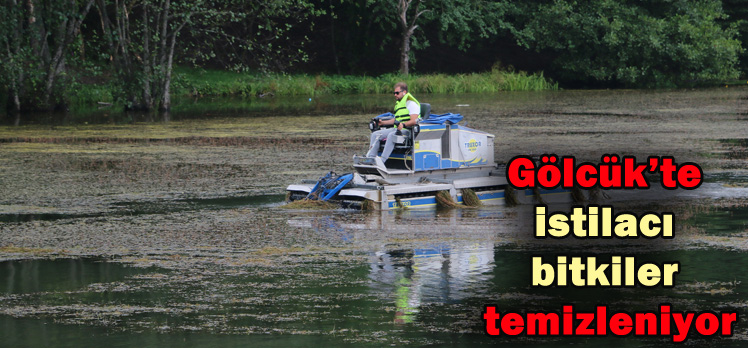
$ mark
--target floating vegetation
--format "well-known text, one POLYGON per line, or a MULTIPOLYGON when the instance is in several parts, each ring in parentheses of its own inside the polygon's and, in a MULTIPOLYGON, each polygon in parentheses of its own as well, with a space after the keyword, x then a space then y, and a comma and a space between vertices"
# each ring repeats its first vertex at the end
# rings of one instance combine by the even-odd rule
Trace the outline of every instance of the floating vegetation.
POLYGON ((538 187, 534 187, 536 188, 533 188, 533 196, 535 201, 540 204, 546 204, 546 203, 542 196, 539 188, 538 187))
POLYGON ((367 199, 366 199, 362 202, 361 206, 361 210, 364 211, 370 211, 377 210, 376 203, 375 205, 374 201, 367 199))
POLYGON ((507 206, 512 207, 516 206, 520 204, 519 199, 518 201, 516 190, 510 185, 506 185, 505 190, 504 188, 505 203, 507 206))
POLYGON ((39 248, 21 247, 17 247, 12 245, 0 247, 0 253, 7 253, 30 254, 36 255, 41 254, 47 254, 54 253, 56 250, 45 248, 39 248))
POLYGON ((571 195, 574 203, 584 203, 586 202, 586 198, 583 192, 579 187, 575 186, 574 186, 571 191, 571 195))
POLYGON ((462 193, 463 203, 467 206, 474 207, 478 207, 483 205, 481 201, 477 195, 474 190, 466 188, 462 189, 462 193))
POLYGON ((265 256, 276 255, 286 255, 292 253, 298 253, 306 251, 306 249, 298 247, 283 247, 267 246, 253 252, 255 253, 253 254, 265 256))
POLYGON ((589 201, 592 203, 598 203, 602 201, 604 199, 610 199, 610 196, 603 192, 599 187, 595 187, 590 190, 589 195, 589 201))
POLYGON ((439 191, 436 195, 437 206, 443 208, 453 208, 458 206, 458 205, 452 198, 449 192, 450 191, 439 191))
POLYGON ((696 281, 692 283, 681 284, 678 289, 674 290, 676 293, 687 294, 696 294, 719 295, 726 295, 734 293, 738 286, 741 282, 737 280, 726 282, 723 281, 709 282, 696 281))
MULTIPOLYGON (((275 145, 283 144, 318 145, 330 145, 340 143, 338 139, 318 139, 307 137, 286 137, 282 138, 262 137, 233 136, 229 135, 212 137, 208 136, 164 137, 157 138, 137 137, 99 136, 84 137, 70 136, 63 134, 58 136, 26 137, 11 136, 9 137, 0 137, 0 143, 15 144, 21 143, 40 144, 69 145, 106 144, 146 144, 151 145, 155 144, 176 145, 213 146, 219 147, 228 146, 275 145)), ((102 130, 101 133, 104 133, 108 130, 102 130)))
POLYGON ((402 209, 408 209, 408 207, 402 203, 402 202, 400 198, 401 197, 395 196, 395 200, 399 208, 400 207, 402 209))
MULTIPOLYGON (((746 308, 744 272, 714 272, 714 265, 745 265, 748 246, 744 210, 727 208, 748 205, 744 192, 716 184, 744 185, 748 181, 744 162, 712 156, 706 138, 739 137, 743 120, 723 116, 743 107, 745 89, 728 96, 703 91, 675 92, 566 91, 552 94, 428 96, 434 105, 474 104, 468 120, 489 132, 503 134, 496 144, 511 151, 497 151, 497 160, 507 162, 511 156, 552 147, 560 153, 572 149, 579 160, 597 159, 602 148, 614 148, 636 156, 661 151, 684 161, 703 162, 705 168, 722 170, 691 198, 623 201, 610 191, 621 211, 673 211, 677 217, 675 241, 541 243, 523 232, 530 209, 497 207, 469 210, 408 209, 395 212, 340 212, 322 202, 295 202, 290 213, 276 209, 287 184, 326 170, 348 171, 352 154, 366 151, 369 130, 362 124, 373 107, 338 107, 296 98, 325 116, 310 116, 274 110, 266 116, 239 110, 229 118, 218 106, 190 114, 201 119, 151 123, 0 127, 0 163, 3 193, 0 209, 4 215, 58 214, 61 218, 0 222, 0 259, 65 258, 59 262, 77 273, 15 263, 15 277, 6 262, 2 286, 15 292, 0 294, 0 312, 9 337, 16 346, 38 346, 44 337, 75 337, 71 345, 95 346, 92 335, 109 342, 121 334, 154 333, 163 345, 177 345, 194 332, 217 346, 260 345, 270 342, 292 346, 316 341, 328 345, 422 346, 495 344, 481 330, 479 303, 554 309, 571 294, 563 289, 547 289, 542 296, 515 292, 527 288, 527 280, 505 270, 524 270, 532 253, 565 249, 605 256, 612 252, 640 254, 652 263, 679 258, 685 271, 676 288, 622 289, 615 304, 626 310, 651 309, 652 299, 673 302, 681 310, 746 308), (403 288, 421 303, 411 325, 395 327, 397 288, 403 288), (128 266, 115 278, 101 278, 114 273, 101 262, 84 269, 72 259, 97 255, 128 266), (412 279, 411 288, 396 282, 403 277, 412 279), (256 202, 248 195, 274 195, 256 202), (23 287, 43 283, 41 290, 23 287), (98 272, 80 281, 91 270, 98 272), (343 115, 338 109, 356 111, 343 115)), ((589 308, 611 296, 609 291, 591 292, 570 298, 589 308)), ((525 191, 505 187, 505 205, 516 205, 525 191)), ((748 339, 743 332, 714 345, 740 345, 748 339)), ((423 90, 440 90, 434 78, 423 79, 423 90)), ((362 209, 379 210, 377 202, 361 201, 362 209)), ((559 342, 551 338, 538 344, 553 345, 559 342)), ((642 344, 634 337, 623 345, 642 344)), ((600 200, 604 191, 590 192, 600 200)), ((389 81, 381 87, 391 94, 389 81)), ((335 84, 320 76, 321 83, 335 84)), ((282 108, 287 101, 275 99, 282 108)))
POLYGON ((281 206, 281 208, 288 209, 303 209, 326 210, 331 210, 339 207, 335 204, 327 201, 304 199, 291 202, 287 204, 281 206))

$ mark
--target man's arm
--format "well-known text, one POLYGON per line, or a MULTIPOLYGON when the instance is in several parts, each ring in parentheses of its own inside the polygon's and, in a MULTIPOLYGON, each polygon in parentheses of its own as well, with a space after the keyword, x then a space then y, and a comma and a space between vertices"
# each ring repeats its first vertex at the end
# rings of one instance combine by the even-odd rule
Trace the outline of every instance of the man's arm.
POLYGON ((381 126, 393 125, 395 121, 395 119, 393 118, 391 119, 383 120, 377 119, 378 124, 381 126))
MULTIPOLYGON (((417 122, 419 115, 417 114, 411 114, 409 120, 407 121, 401 122, 399 126, 398 125, 398 129, 402 129, 403 125, 406 127, 410 127, 414 126, 417 122)), ((378 124, 382 126, 394 125, 395 121, 394 117, 393 119, 383 120, 377 120, 378 124)))
POLYGON ((405 127, 413 127, 417 122, 419 115, 417 114, 412 114, 411 113, 409 121, 401 122, 399 126, 398 125, 398 130, 402 130, 404 126, 405 127))
POLYGON ((410 114, 410 118, 408 121, 402 122, 398 129, 400 130, 404 127, 412 127, 417 124, 420 112, 420 106, 412 100, 406 101, 406 106, 410 114))

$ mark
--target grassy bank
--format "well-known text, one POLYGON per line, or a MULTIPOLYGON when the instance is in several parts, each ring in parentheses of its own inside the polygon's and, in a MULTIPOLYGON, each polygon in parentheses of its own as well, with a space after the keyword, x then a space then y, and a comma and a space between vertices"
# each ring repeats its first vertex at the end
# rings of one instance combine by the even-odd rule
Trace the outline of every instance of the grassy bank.
POLYGON ((332 94, 390 94, 393 84, 404 80, 409 86, 410 91, 416 93, 478 93, 508 91, 533 91, 558 89, 558 85, 548 80, 542 74, 528 74, 524 72, 510 72, 495 70, 491 72, 453 75, 441 74, 413 75, 406 77, 394 74, 389 74, 376 77, 332 75, 255 75, 234 73, 225 71, 210 71, 195 69, 178 69, 179 77, 175 83, 177 93, 193 96, 242 96, 277 95, 310 96, 332 94))
MULTIPOLYGON (((412 75, 405 77, 395 74, 389 74, 375 77, 367 76, 327 75, 322 74, 314 75, 301 74, 291 75, 276 74, 264 75, 216 70, 209 70, 190 68, 176 68, 172 88, 175 97, 202 97, 233 96, 247 98, 274 96, 310 96, 345 94, 390 94, 395 83, 404 80, 409 86, 410 91, 417 94, 434 93, 448 94, 465 93, 488 93, 506 91, 534 91, 558 89, 558 84, 547 79, 541 73, 533 74, 495 70, 489 72, 451 75, 439 74, 412 75)), ((98 102, 113 102, 113 90, 116 83, 112 81, 104 84, 78 84, 72 89, 70 99, 73 104, 94 104, 98 102)))

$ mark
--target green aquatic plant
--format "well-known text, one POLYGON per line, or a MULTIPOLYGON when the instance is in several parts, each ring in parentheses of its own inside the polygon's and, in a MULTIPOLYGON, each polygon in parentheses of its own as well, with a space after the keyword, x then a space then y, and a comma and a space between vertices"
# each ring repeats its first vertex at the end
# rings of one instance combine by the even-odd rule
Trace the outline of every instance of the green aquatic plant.
POLYGON ((543 198, 539 188, 538 187, 534 187, 533 190, 533 197, 536 202, 536 203, 543 204, 547 204, 543 198))
POLYGON ((583 192, 579 187, 575 186, 574 186, 571 191, 571 195, 574 202, 577 203, 582 203, 586 202, 586 198, 583 192))
POLYGON ((507 185, 505 189, 504 188, 505 204, 510 207, 511 207, 519 205, 520 203, 517 197, 517 193, 515 189, 510 185, 507 185))
POLYGON ((475 207, 482 206, 483 205, 479 198, 475 192, 475 191, 471 189, 465 188, 466 189, 462 189, 462 193, 463 203, 467 206, 471 207, 475 207))
POLYGON ((374 201, 367 199, 366 199, 362 202, 361 206, 361 210, 364 211, 370 211, 377 210, 376 203, 375 205, 374 201))
POLYGON ((452 198, 449 192, 450 191, 439 191, 436 195, 437 206, 441 208, 453 208, 458 206, 458 205, 452 198))
POLYGON ((330 202, 320 200, 303 199, 294 201, 281 206, 281 208, 286 209, 295 209, 318 210, 330 210, 338 208, 337 205, 330 202))
POLYGON ((395 200, 397 204, 397 206, 405 210, 409 207, 403 204, 400 197, 396 196, 395 195, 395 200))

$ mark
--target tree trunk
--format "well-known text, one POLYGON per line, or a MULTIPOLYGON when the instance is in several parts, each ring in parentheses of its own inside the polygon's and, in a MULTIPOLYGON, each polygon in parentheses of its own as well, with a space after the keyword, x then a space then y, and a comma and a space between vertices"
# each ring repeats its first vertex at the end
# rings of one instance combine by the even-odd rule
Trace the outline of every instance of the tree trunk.
POLYGON ((16 114, 20 114, 21 109, 21 105, 19 95, 17 91, 14 91, 13 96, 14 111, 16 114))
MULTIPOLYGON (((8 92, 8 97, 9 101, 12 101, 12 109, 8 109, 15 117, 16 126, 20 121, 21 99, 20 97, 23 89, 24 77, 23 69, 18 69, 17 75, 12 72, 10 74, 10 84, 8 92)), ((20 57, 21 51, 21 35, 23 24, 23 14, 18 14, 18 17, 13 19, 10 24, 13 30, 13 33, 7 33, 14 38, 6 41, 7 57, 20 57)), ((10 6, 10 8, 18 8, 18 3, 16 0, 12 0, 3 6, 10 6)), ((28 22, 32 23, 36 20, 30 17, 28 22)), ((29 1, 28 6, 34 6, 29 1)))
POLYGON ((14 89, 12 92, 12 96, 13 108, 10 113, 15 116, 15 120, 14 123, 16 126, 20 124, 20 120, 21 104, 19 95, 18 90, 14 89))
POLYGON ((153 108, 153 100, 151 88, 152 73, 151 60, 150 38, 151 32, 150 34, 148 3, 144 4, 143 25, 144 36, 143 55, 144 76, 143 81, 143 91, 142 95, 144 107, 150 110, 153 108))
POLYGON ((167 76, 164 78, 163 89, 163 96, 160 108, 161 111, 169 111, 171 106, 170 91, 171 71, 170 67, 167 72, 167 76))
POLYGON ((422 0, 415 0, 417 1, 415 5, 414 13, 409 23, 408 20, 408 11, 413 0, 398 0, 398 8, 400 23, 402 30, 402 40, 400 56, 400 73, 406 77, 409 73, 409 56, 411 47, 410 42, 413 35, 418 27, 416 23, 417 19, 423 14, 430 10, 419 10, 422 0))
MULTIPOLYGON (((81 12, 77 12, 77 7, 71 7, 71 9, 75 9, 75 13, 70 13, 68 18, 61 23, 58 29, 58 36, 56 42, 58 46, 54 56, 48 66, 47 79, 45 88, 45 92, 42 103, 44 108, 51 109, 50 103, 50 99, 55 90, 53 90, 57 77, 64 73, 66 64, 65 60, 69 46, 80 33, 80 27, 94 1, 95 0, 89 0, 81 12)), ((71 1, 71 6, 77 6, 76 1, 71 1)))
POLYGON ((66 45, 63 43, 66 41, 65 34, 67 30, 68 20, 66 20, 61 23, 57 29, 57 36, 55 40, 59 44, 52 59, 48 64, 44 95, 42 99, 42 106, 46 109, 50 109, 49 103, 56 75, 59 68, 63 63, 66 45))
POLYGON ((14 125, 18 126, 20 123, 20 119, 21 103, 19 94, 18 90, 14 84, 10 86, 9 95, 9 100, 12 104, 12 106, 9 106, 7 110, 8 116, 14 116, 14 125))
POLYGON ((403 34, 401 49, 400 56, 400 71, 401 75, 408 76, 409 72, 409 63, 410 41, 411 36, 406 29, 406 31, 403 34))
MULTIPOLYGON (((152 60, 155 56, 150 40, 152 33, 149 22, 152 17, 152 6, 149 2, 143 4, 144 11, 143 16, 143 33, 141 33, 145 38, 143 44, 143 55, 139 56, 130 49, 132 45, 132 36, 130 32, 130 10, 128 6, 135 4, 124 0, 96 0, 101 20, 101 25, 107 41, 114 76, 121 82, 124 94, 125 110, 141 110, 153 108, 153 65, 152 60), (106 7, 111 3, 113 5, 114 17, 110 18, 106 7), (111 38, 117 37, 116 41, 111 38)), ((155 13, 161 13, 158 8, 155 13)))
POLYGON ((177 27, 171 35, 169 42, 168 54, 164 78, 163 83, 163 97, 161 105, 161 111, 169 112, 171 105, 170 90, 170 86, 172 77, 173 65, 173 60, 175 48, 177 37, 179 33, 189 20, 190 15, 188 15, 186 20, 177 27))
POLYGON ((110 61, 115 61, 116 51, 111 30, 111 22, 108 15, 106 7, 106 2, 103 0, 97 0, 97 5, 96 7, 99 15, 101 27, 109 49, 110 57, 110 61))
POLYGON ((334 61, 335 66, 337 74, 340 75, 341 73, 338 54, 337 54, 335 34, 335 15, 333 9, 332 0, 329 1, 330 13, 330 17, 331 19, 330 26, 332 50, 334 61))

